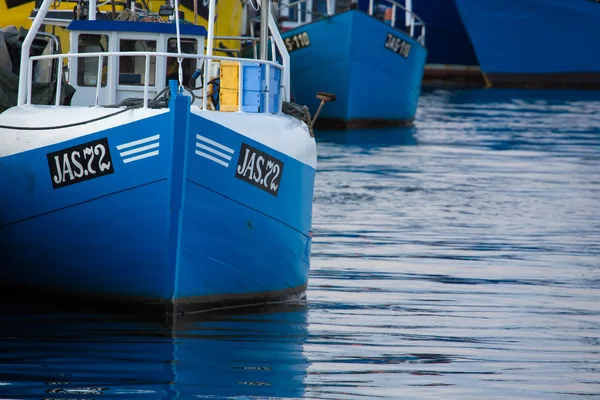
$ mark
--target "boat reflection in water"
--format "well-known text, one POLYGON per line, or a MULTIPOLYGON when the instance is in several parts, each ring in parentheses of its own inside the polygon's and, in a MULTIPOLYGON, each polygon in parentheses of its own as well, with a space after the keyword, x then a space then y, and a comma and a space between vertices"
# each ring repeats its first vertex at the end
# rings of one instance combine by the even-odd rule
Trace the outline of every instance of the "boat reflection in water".
POLYGON ((58 312, 29 312, 4 304, 0 313, 0 393, 7 398, 60 398, 75 396, 79 399, 97 398, 99 394, 113 398, 140 396, 144 398, 261 399, 273 397, 282 398, 301 398, 304 394, 304 385, 308 364, 302 350, 307 336, 307 306, 291 306, 263 309, 256 313, 204 316, 202 320, 197 317, 163 324, 152 322, 131 322, 131 318, 92 314, 67 314, 58 312))

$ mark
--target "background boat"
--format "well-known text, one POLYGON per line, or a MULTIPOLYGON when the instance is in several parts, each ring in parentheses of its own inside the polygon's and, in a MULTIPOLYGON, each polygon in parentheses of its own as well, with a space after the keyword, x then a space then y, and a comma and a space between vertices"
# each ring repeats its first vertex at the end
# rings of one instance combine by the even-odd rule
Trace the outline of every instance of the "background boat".
MULTIPOLYGON (((455 4, 454 0, 412 0, 412 9, 423 19, 427 27, 427 57, 423 82, 423 86, 483 86, 483 80, 476 55, 467 32, 463 24, 455 4)), ((369 0, 359 0, 359 2, 366 2, 369 0)))
POLYGON ((323 128, 351 128, 385 126, 401 126, 411 124, 416 112, 426 55, 423 21, 409 10, 405 10, 402 4, 393 2, 375 3, 364 9, 358 9, 347 3, 302 1, 293 3, 284 1, 278 11, 283 32, 282 36, 290 53, 292 86, 295 101, 308 107, 313 112, 317 109, 319 100, 314 97, 316 90, 337 94, 337 100, 322 111, 316 126, 323 128))
POLYGON ((600 2, 593 0, 455 0, 460 14, 476 52, 487 85, 491 87, 523 87, 558 88, 600 89, 600 56, 597 50, 597 39, 600 34, 600 2))

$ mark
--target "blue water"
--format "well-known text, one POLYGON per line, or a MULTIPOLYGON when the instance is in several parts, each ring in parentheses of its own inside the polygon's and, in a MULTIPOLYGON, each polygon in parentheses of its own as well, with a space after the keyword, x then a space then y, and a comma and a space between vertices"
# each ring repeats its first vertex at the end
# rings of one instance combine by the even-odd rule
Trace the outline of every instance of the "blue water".
POLYGON ((0 305, 0 399, 268 399, 594 399, 600 397, 600 93, 588 92, 474 90, 423 93, 415 127, 385 131, 317 132, 319 156, 314 213, 314 240, 307 306, 180 320, 174 327, 112 315, 80 313, 55 308, 40 310, 6 302, 0 305))

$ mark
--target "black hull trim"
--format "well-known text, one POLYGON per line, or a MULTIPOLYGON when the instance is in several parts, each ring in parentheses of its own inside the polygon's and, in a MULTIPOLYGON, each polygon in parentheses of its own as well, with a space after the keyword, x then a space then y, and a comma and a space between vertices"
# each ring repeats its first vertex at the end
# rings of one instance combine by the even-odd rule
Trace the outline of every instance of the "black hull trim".
POLYGON ((347 130, 354 129, 377 128, 402 127, 408 127, 413 125, 414 120, 402 120, 380 119, 356 119, 346 120, 336 119, 318 118, 315 124, 315 129, 330 130, 347 130))
POLYGON ((110 296, 86 293, 18 286, 0 285, 0 300, 4 303, 24 305, 29 310, 72 312, 105 313, 129 315, 134 315, 136 319, 168 321, 176 317, 182 317, 186 315, 239 312, 262 307, 286 304, 306 304, 306 285, 275 291, 245 294, 205 296, 179 299, 175 302, 142 297, 110 296))
POLYGON ((600 90, 600 73, 586 72, 575 72, 571 73, 488 73, 484 74, 487 86, 497 88, 529 88, 552 89, 567 89, 590 90, 600 90))

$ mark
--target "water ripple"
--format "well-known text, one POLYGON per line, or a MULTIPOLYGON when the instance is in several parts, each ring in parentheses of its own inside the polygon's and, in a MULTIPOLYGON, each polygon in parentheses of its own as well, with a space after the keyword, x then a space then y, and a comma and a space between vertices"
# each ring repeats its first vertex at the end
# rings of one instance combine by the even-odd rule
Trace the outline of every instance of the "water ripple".
POLYGON ((39 399, 143 398, 256 399, 591 399, 600 395, 600 94, 592 92, 508 90, 431 91, 422 95, 414 128, 316 133, 319 156, 313 215, 314 236, 307 306, 179 321, 175 327, 102 315, 74 314, 59 310, 26 312, 17 305, 0 303, 0 398, 39 399))

